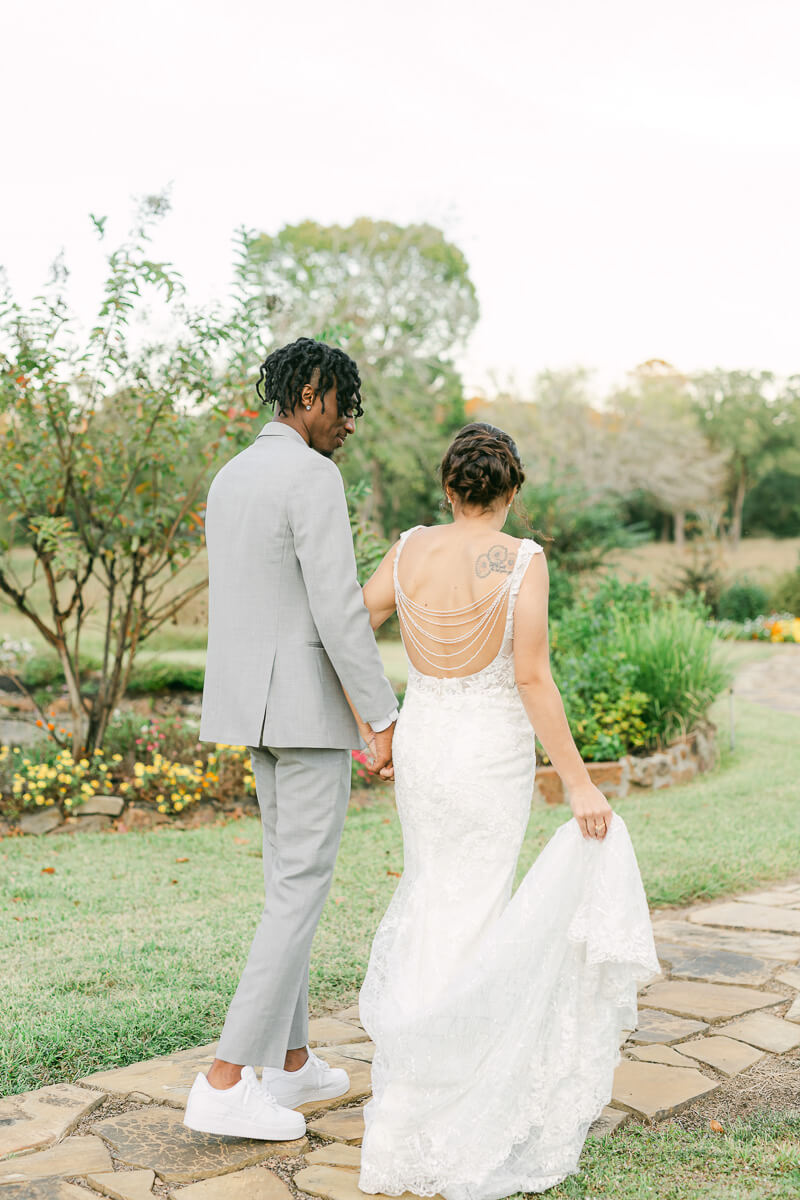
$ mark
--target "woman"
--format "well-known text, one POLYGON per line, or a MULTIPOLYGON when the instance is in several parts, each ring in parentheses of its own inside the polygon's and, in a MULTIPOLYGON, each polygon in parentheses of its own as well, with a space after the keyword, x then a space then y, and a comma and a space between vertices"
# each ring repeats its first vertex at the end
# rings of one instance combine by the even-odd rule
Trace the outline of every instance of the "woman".
POLYGON ((360 1001, 362 1024, 375 1042, 372 1101, 366 1106, 360 1187, 365 1192, 441 1194, 448 1200, 494 1200, 514 1192, 541 1192, 574 1172, 589 1125, 610 1097, 622 1030, 636 1025, 636 987, 658 971, 645 896, 627 829, 589 777, 571 736, 559 693, 550 675, 547 624, 548 574, 540 545, 501 532, 524 475, 516 446, 508 435, 488 424, 470 424, 458 434, 443 459, 442 478, 453 524, 405 532, 363 589, 375 629, 396 610, 409 663, 408 689, 394 740, 395 793, 404 836, 405 872, 375 938, 360 1001), (534 729, 568 791, 574 817, 555 833, 511 899, 517 859, 528 820, 535 766, 534 729))

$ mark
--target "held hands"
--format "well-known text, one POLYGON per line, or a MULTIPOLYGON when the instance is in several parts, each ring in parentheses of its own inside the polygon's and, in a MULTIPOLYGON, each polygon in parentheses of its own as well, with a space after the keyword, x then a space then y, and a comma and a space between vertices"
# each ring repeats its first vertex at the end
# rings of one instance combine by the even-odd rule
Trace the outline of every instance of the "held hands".
POLYGON ((373 774, 378 775, 385 780, 390 780, 394 778, 392 759, 392 745, 395 722, 385 730, 379 733, 369 730, 365 737, 367 744, 366 755, 368 768, 373 774))
POLYGON ((602 840, 605 836, 611 821, 613 811, 601 791, 589 781, 569 793, 572 811, 584 837, 602 840))

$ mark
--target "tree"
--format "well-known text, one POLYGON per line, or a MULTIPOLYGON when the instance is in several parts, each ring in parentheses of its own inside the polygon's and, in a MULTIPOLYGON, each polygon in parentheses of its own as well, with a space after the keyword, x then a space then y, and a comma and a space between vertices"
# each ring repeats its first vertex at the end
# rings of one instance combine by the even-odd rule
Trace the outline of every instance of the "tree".
POLYGON ((693 402, 701 427, 713 445, 727 456, 727 496, 731 510, 730 538, 732 549, 737 549, 741 538, 743 508, 748 491, 771 471, 780 468, 800 474, 800 377, 794 377, 781 386, 771 373, 765 371, 719 370, 696 375, 693 381, 693 402))
MULTIPOLYGON (((0 593, 27 618, 61 661, 69 698, 74 752, 88 752, 102 742, 108 719, 125 688, 137 648, 206 584, 186 581, 185 569, 202 549, 204 490, 227 441, 247 417, 227 409, 216 375, 215 353, 231 332, 212 315, 194 312, 184 305, 181 279, 169 264, 151 261, 147 253, 153 225, 169 206, 163 196, 144 200, 128 239, 107 256, 108 276, 95 327, 85 336, 70 314, 65 294, 66 272, 59 262, 45 291, 24 311, 6 290, 0 308, 0 498, 9 534, 0 544, 0 593), (167 341, 138 341, 130 326, 146 294, 159 294, 177 332, 167 341), (81 652, 88 634, 99 647, 99 682, 95 691, 89 686, 81 652), (203 401, 203 420, 196 418, 198 402, 203 401), (38 581, 44 580, 46 599, 42 600, 38 581)), ((92 218, 102 240, 105 219, 92 218)))
POLYGON ((337 343, 357 360, 362 378, 365 413, 356 438, 350 439, 339 463, 348 486, 367 479, 370 487, 363 497, 363 519, 376 519, 387 533, 430 518, 437 504, 435 472, 450 434, 465 422, 461 384, 451 356, 469 334, 477 318, 477 302, 463 253, 430 225, 403 226, 361 218, 349 226, 326 227, 310 221, 284 228, 275 236, 242 231, 237 281, 242 324, 259 331, 264 344, 286 342, 306 334, 337 343))
POLYGON ((612 396, 608 403, 610 415, 617 415, 610 453, 605 455, 606 469, 612 469, 620 491, 648 498, 659 511, 672 517, 676 545, 684 546, 685 513, 708 509, 720 498, 724 477, 726 454, 711 445, 705 431, 698 428, 686 378, 664 360, 649 360, 630 373, 628 387, 612 396))

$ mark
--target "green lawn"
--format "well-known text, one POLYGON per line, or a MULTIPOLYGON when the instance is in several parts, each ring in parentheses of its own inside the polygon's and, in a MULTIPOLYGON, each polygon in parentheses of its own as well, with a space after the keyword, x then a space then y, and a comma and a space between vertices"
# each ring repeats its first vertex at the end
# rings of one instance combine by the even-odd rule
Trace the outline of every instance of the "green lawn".
MULTIPOLYGON (((0 1003, 7 1032, 0 1047, 0 1096, 200 1043, 217 1036, 262 904, 259 823, 251 819, 188 831, 168 828, 140 834, 6 839, 0 842, 0 905, 7 916, 0 929, 0 1003)), ((616 804, 632 834, 650 903, 671 905, 724 894, 796 873, 800 868, 800 806, 796 784, 800 771, 800 742, 797 718, 740 702, 736 751, 723 750, 722 769, 687 786, 632 796, 616 804)), ((393 891, 402 862, 401 835, 389 792, 357 796, 346 826, 335 882, 315 941, 311 998, 314 1009, 354 1000, 366 963, 371 937, 393 891)), ((519 867, 524 871, 556 828, 569 817, 566 809, 535 809, 532 815, 519 867)))

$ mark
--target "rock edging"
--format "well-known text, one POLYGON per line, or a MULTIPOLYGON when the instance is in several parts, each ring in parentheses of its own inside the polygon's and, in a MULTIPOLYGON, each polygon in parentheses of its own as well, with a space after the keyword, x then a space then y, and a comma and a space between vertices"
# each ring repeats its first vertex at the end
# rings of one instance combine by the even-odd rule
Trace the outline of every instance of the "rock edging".
MULTIPOLYGON (((592 782, 609 798, 621 798, 638 789, 658 789, 689 782, 698 774, 712 770, 718 762, 716 727, 710 722, 704 722, 660 751, 646 756, 626 756, 618 760, 586 764, 592 782)), ((568 802, 568 795, 555 769, 551 766, 537 767, 534 790, 534 802, 550 806, 568 802)))

